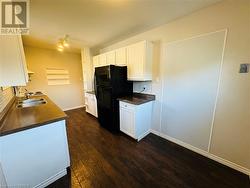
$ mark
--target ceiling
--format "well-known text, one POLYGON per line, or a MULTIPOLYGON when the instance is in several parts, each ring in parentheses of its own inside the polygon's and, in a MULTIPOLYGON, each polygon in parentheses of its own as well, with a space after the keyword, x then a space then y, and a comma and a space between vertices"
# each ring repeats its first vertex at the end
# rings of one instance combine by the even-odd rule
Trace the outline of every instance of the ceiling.
POLYGON ((94 47, 100 47, 106 44, 149 29, 171 21, 177 18, 188 14, 192 12, 210 5, 221 0, 30 0, 30 35, 24 36, 23 38, 26 45, 48 48, 56 48, 56 44, 59 38, 62 38, 65 34, 69 35, 71 51, 76 51, 85 46, 94 47))

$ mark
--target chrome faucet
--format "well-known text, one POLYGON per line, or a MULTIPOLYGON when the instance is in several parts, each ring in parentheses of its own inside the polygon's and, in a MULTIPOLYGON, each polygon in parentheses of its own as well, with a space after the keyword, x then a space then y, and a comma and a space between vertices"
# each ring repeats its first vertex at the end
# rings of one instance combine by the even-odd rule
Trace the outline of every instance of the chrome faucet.
POLYGON ((26 89, 25 88, 26 93, 25 91, 25 98, 27 99, 31 98, 30 97, 33 93, 34 92, 30 92, 26 89))

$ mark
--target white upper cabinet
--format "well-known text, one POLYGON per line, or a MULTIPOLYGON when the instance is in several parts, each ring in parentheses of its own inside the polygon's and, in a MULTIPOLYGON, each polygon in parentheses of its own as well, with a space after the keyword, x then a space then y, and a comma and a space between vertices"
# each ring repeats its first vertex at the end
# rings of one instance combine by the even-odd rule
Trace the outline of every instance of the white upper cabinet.
POLYGON ((106 55, 106 64, 109 65, 115 65, 116 63, 116 56, 115 51, 110 51, 112 52, 107 52, 106 55))
POLYGON ((128 68, 128 80, 141 81, 145 81, 152 80, 152 66, 153 62, 152 55, 153 52, 152 43, 151 43, 147 41, 142 41, 137 43, 121 48, 108 52, 93 57, 93 61, 94 67, 104 66, 108 65, 127 66, 128 68))
POLYGON ((100 54, 99 57, 99 65, 102 66, 106 66, 107 65, 107 61, 106 54, 100 54))
POLYGON ((24 86, 27 84, 28 80, 28 73, 25 58, 23 46, 22 41, 22 39, 20 35, 16 36, 16 35, 9 36, 5 35, 1 35, 3 36, 0 36, 0 86, 24 86))
POLYGON ((122 48, 120 48, 116 50, 115 49, 116 61, 116 65, 119 66, 126 66, 127 64, 127 54, 126 47, 122 48))
POLYGON ((93 67, 96 68, 94 67, 99 67, 100 66, 99 59, 99 55, 95 56, 93 58, 93 67))
POLYGON ((133 44, 127 47, 127 57, 128 75, 128 79, 130 80, 141 81, 152 80, 152 61, 153 63, 152 56, 152 43, 146 41, 142 41, 135 44, 133 44))

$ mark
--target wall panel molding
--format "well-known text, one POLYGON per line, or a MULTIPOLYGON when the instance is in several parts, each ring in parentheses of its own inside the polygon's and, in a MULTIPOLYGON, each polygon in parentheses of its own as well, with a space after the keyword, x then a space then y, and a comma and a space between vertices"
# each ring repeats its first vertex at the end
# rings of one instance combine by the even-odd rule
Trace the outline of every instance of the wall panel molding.
POLYGON ((220 163, 231 168, 243 173, 249 176, 250 176, 250 169, 248 169, 230 161, 222 158, 220 157, 203 150, 202 150, 184 142, 179 140, 175 138, 173 138, 169 136, 158 131, 152 130, 151 128, 151 133, 161 137, 169 141, 181 146, 199 154, 211 159, 220 163))
POLYGON ((161 64, 162 92, 161 111, 162 115, 160 119, 161 127, 160 132, 183 141, 203 150, 209 151, 211 140, 216 110, 223 64, 223 60, 226 37, 227 29, 224 29, 198 35, 192 37, 166 43, 163 46, 163 64, 161 64))

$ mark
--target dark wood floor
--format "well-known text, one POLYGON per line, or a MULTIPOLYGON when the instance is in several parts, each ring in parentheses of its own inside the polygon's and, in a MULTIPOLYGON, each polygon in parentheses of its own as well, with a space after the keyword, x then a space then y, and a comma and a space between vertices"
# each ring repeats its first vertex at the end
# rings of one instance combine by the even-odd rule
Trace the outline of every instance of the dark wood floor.
POLYGON ((67 111, 68 118, 67 123, 68 138, 71 158, 71 173, 48 187, 59 188, 68 187, 70 183, 72 188, 99 187, 109 188, 116 187, 122 187, 126 188, 131 187, 148 187, 152 188, 156 187, 175 188, 250 188, 250 184, 249 177, 238 172, 177 145, 152 134, 149 135, 138 143, 123 134, 113 134, 99 126, 97 120, 93 117, 85 113, 84 108, 75 110, 67 111))

